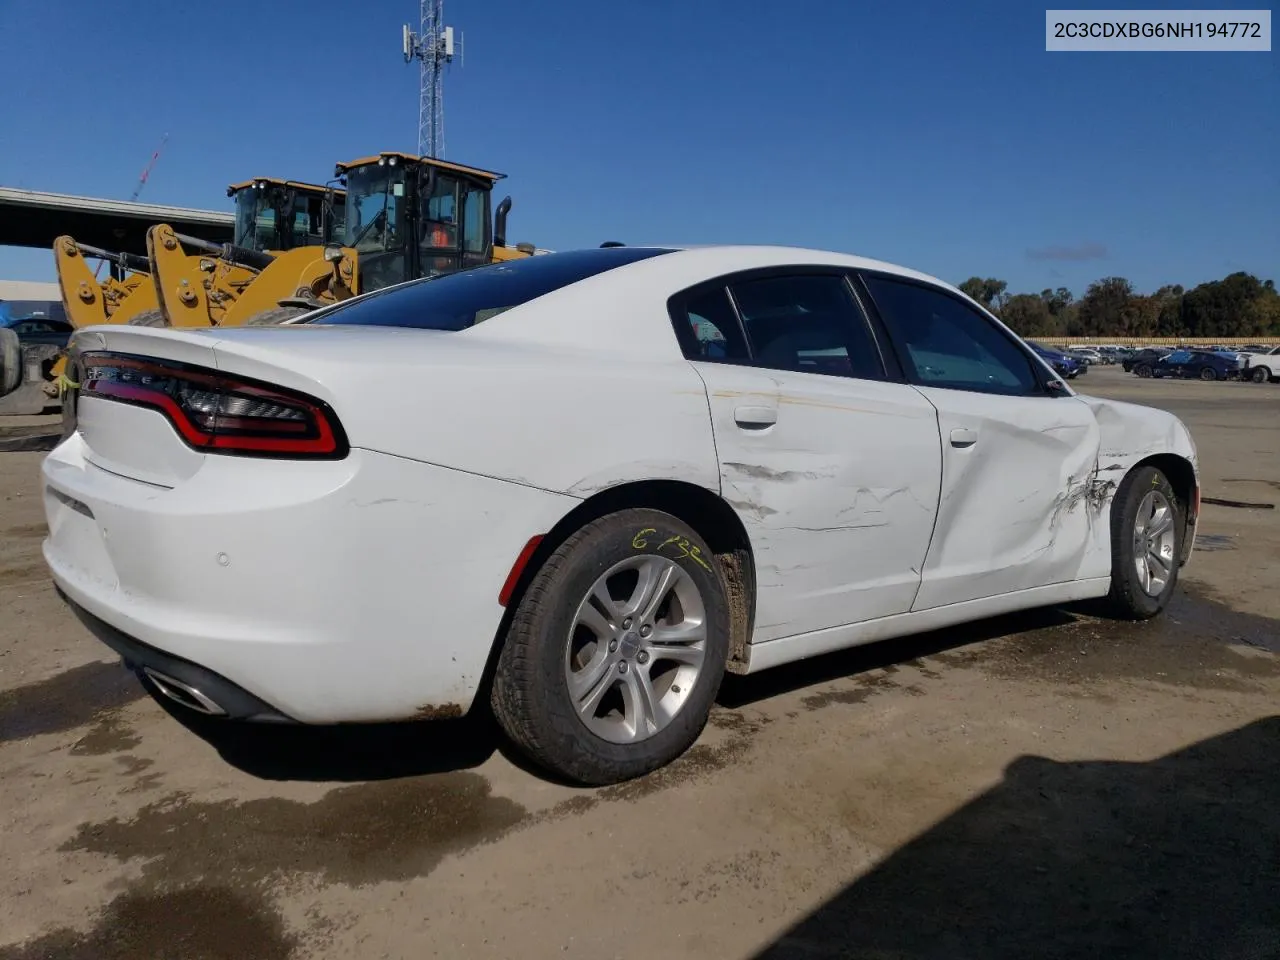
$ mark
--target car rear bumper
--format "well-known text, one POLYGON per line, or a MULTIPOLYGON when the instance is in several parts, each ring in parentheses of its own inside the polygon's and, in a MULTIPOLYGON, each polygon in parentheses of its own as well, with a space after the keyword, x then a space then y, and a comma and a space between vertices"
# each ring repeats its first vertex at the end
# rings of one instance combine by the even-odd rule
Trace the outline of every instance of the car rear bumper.
POLYGON ((312 723, 375 721, 466 713, 478 689, 504 611, 497 596, 527 539, 551 528, 577 499, 360 449, 341 461, 314 463, 208 456, 195 474, 172 488, 129 479, 86 461, 84 439, 76 432, 48 455, 43 466, 45 508, 50 532, 42 548, 54 582, 75 606, 110 629, 90 628, 125 658, 179 681, 220 691, 237 704, 242 694, 255 702, 233 711, 238 715, 270 714, 312 723))
POLYGON ((198 664, 171 655, 128 636, 94 615, 71 599, 61 588, 56 588, 60 597, 93 635, 117 653, 128 668, 147 677, 162 694, 190 709, 209 715, 234 719, 270 722, 293 722, 291 719, 226 678, 198 664))

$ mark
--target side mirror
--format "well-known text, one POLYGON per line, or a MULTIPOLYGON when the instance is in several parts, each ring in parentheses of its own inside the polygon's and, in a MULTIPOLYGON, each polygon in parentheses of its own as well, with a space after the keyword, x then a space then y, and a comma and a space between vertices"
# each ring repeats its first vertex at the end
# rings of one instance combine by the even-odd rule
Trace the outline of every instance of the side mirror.
POLYGON ((1045 386, 1051 396, 1065 396, 1069 395, 1069 389, 1065 381, 1057 378, 1046 381, 1045 386))

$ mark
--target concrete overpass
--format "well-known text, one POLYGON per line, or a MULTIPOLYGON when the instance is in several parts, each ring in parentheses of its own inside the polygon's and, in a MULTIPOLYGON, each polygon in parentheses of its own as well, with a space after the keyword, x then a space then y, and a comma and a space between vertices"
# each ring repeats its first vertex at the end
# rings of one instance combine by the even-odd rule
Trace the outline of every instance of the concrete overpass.
POLYGON ((0 246, 18 246, 51 249, 56 236, 67 234, 82 243, 112 251, 147 255, 145 237, 148 227, 158 223, 169 223, 183 233, 215 243, 231 242, 234 232, 233 213, 0 187, 0 246))

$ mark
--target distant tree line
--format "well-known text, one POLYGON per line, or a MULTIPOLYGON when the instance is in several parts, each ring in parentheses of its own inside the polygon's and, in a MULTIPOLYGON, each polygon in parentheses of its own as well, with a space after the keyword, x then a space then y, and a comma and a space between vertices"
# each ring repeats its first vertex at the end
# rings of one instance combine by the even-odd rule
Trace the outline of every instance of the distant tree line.
POLYGON ((1182 337, 1231 339, 1280 336, 1280 295, 1273 280, 1261 281, 1250 273, 1237 272, 1186 291, 1181 285, 1167 285, 1150 294, 1139 294, 1127 279, 1111 276, 1092 283, 1079 301, 1065 287, 1035 293, 1008 294, 1006 281, 973 277, 960 284, 960 289, 999 316, 1014 332, 1026 337, 1182 337))

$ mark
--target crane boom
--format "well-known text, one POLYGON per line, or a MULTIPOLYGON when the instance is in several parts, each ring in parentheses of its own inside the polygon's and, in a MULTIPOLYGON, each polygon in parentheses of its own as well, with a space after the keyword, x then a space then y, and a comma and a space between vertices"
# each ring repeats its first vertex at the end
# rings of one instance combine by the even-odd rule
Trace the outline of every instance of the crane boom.
MULTIPOLYGON (((159 145, 153 153, 143 170, 130 198, 131 202, 137 200, 148 180, 150 173, 164 148, 169 136, 166 131, 159 145)), ((95 279, 98 279, 103 266, 107 261, 100 260, 94 274, 95 279)))

